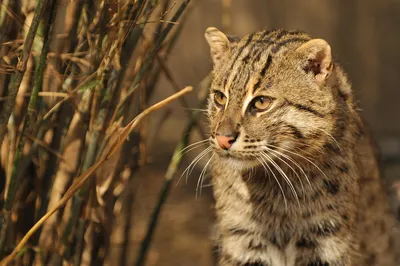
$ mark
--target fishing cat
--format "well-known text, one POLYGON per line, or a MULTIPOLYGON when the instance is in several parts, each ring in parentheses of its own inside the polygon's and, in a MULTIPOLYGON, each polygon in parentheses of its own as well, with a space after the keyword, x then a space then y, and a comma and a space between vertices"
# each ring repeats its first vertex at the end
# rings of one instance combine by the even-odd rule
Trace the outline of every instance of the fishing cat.
POLYGON ((371 140, 357 111, 350 84, 343 69, 332 60, 330 45, 324 39, 314 39, 301 31, 281 29, 255 32, 242 38, 227 36, 216 28, 207 28, 205 35, 210 47, 213 64, 213 78, 208 107, 213 153, 211 164, 218 232, 217 243, 219 255, 219 265, 266 266, 296 265, 301 266, 326 266, 395 265, 390 234, 393 223, 380 175, 377 156, 371 140))

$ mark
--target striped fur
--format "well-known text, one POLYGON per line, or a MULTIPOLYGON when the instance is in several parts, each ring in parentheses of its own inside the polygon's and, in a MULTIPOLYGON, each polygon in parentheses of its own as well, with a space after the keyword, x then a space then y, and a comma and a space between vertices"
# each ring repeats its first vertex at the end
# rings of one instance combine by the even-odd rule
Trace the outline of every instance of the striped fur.
POLYGON ((356 110, 350 85, 343 70, 331 61, 330 48, 325 41, 311 38, 303 32, 283 29, 256 32, 241 38, 231 38, 214 28, 209 28, 205 34, 210 45, 214 64, 214 76, 208 110, 211 134, 211 144, 215 150, 212 162, 213 184, 217 213, 219 265, 252 265, 265 266, 296 265, 302 266, 321 265, 337 266, 348 265, 395 265, 391 250, 390 232, 393 225, 382 186, 376 156, 369 137, 356 110), (229 150, 219 149, 215 137, 218 133, 234 131, 239 136, 229 150), (271 100, 271 106, 263 112, 255 111, 252 103, 257 96, 264 96, 271 100), (213 102, 213 91, 220 91, 227 97, 227 104, 222 108, 213 102))

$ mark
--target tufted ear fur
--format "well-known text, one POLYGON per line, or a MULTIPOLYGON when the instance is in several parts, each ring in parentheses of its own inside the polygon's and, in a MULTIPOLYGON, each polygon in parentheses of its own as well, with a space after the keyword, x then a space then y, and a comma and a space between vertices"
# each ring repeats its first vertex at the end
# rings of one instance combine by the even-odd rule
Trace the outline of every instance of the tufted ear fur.
POLYGON ((211 53, 212 58, 214 65, 217 65, 223 57, 228 56, 230 53, 231 45, 230 47, 230 42, 227 36, 215 27, 208 27, 205 33, 205 37, 210 47, 211 53))
POLYGON ((330 46, 325 40, 321 39, 312 39, 304 44, 297 48, 296 52, 300 54, 301 58, 305 60, 303 67, 306 72, 313 72, 316 82, 320 85, 325 85, 333 69, 333 65, 330 46))

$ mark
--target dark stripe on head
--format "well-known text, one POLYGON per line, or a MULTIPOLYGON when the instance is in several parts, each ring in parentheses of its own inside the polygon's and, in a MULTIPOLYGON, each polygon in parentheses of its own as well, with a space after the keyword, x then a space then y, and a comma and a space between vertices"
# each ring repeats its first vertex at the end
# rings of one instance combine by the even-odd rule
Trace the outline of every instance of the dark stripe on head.
POLYGON ((253 57, 254 57, 254 53, 255 55, 258 51, 254 45, 252 45, 249 49, 251 50, 245 55, 247 56, 244 56, 241 62, 243 64, 248 64, 249 60, 253 57))
POLYGON ((254 56, 253 63, 252 61, 253 66, 259 62, 263 53, 263 49, 258 49, 256 54, 254 56))
MULTIPOLYGON (((251 33, 253 34, 250 34, 245 44, 239 48, 239 49, 230 67, 230 71, 232 70, 235 64, 239 57, 242 53, 245 48, 249 45, 253 38, 256 33, 251 33)), ((224 83, 224 87, 226 87, 226 85, 229 75, 226 75, 226 77, 224 83)))
POLYGON ((298 38, 294 38, 288 39, 278 43, 273 47, 271 51, 275 54, 276 53, 283 47, 290 43, 301 42, 305 42, 309 40, 309 38, 303 37, 296 37, 298 38))
MULTIPOLYGON (((243 87, 246 88, 250 78, 250 74, 249 73, 246 77, 246 79, 243 87)), ((244 90, 243 95, 243 96, 246 95, 247 91, 248 90, 244 90)))
POLYGON ((298 35, 303 34, 303 32, 296 30, 282 30, 276 37, 276 41, 280 40, 283 36, 294 36, 298 35))
POLYGON ((303 104, 294 103, 286 99, 285 99, 287 104, 294 107, 298 110, 300 111, 304 111, 312 114, 319 117, 323 118, 325 116, 319 112, 315 110, 310 107, 302 105, 303 104))
POLYGON ((260 77, 259 78, 255 84, 253 88, 253 93, 255 93, 258 88, 259 88, 264 77, 266 73, 266 72, 270 66, 272 62, 272 57, 273 56, 269 55, 268 56, 266 63, 263 67, 260 73, 260 77))
POLYGON ((271 30, 265 30, 264 32, 259 39, 263 41, 268 40, 270 39, 272 35, 273 35, 280 30, 273 29, 271 30))

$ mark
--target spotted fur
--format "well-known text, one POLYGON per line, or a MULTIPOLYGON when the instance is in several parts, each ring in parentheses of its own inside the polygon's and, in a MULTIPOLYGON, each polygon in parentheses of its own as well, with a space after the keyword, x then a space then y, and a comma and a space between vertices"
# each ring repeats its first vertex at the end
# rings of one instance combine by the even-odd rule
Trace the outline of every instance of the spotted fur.
POLYGON ((217 216, 219 265, 264 266, 297 265, 301 266, 394 265, 390 234, 393 225, 381 180, 375 152, 355 106, 350 85, 343 70, 332 61, 330 47, 324 40, 312 38, 301 31, 287 30, 273 30, 256 32, 241 38, 228 37, 214 27, 206 30, 206 38, 210 45, 214 68, 214 74, 208 108, 213 153, 212 162, 213 186, 216 203, 215 207, 217 216), (222 135, 235 136, 235 141, 229 149, 220 149, 216 137, 222 135), (268 109, 261 112, 253 107, 252 102, 259 96, 267 97, 270 102, 268 109), (223 107, 216 105, 213 99, 216 92, 225 94, 226 103, 223 107))

